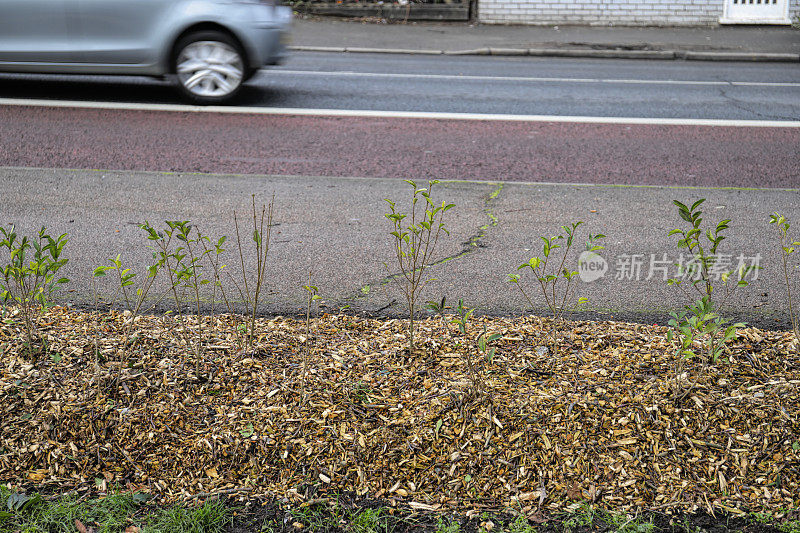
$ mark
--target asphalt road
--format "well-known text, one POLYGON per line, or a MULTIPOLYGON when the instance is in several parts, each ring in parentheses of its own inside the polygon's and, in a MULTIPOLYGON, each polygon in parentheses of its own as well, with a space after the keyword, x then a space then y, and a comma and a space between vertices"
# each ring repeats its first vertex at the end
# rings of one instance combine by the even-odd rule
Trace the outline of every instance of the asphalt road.
MULTIPOLYGON (((385 54, 297 53, 282 67, 264 70, 247 85, 237 104, 249 106, 331 109, 354 109, 584 116, 702 118, 764 120, 800 120, 800 66, 793 64, 574 59, 437 56, 412 56, 385 54)), ((1 74, 0 97, 64 99, 159 103, 179 103, 177 95, 165 81, 134 78, 39 76, 1 74)))

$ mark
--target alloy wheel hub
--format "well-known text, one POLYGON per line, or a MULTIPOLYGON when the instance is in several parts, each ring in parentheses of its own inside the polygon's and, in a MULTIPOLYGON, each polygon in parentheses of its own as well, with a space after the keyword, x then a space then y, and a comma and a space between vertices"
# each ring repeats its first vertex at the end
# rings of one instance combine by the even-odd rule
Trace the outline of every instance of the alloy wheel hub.
POLYGON ((225 43, 213 41, 199 41, 190 44, 181 51, 177 61, 177 73, 180 83, 191 93, 199 96, 223 97, 235 91, 242 82, 243 76, 243 68, 242 59, 238 52, 231 46, 225 43))

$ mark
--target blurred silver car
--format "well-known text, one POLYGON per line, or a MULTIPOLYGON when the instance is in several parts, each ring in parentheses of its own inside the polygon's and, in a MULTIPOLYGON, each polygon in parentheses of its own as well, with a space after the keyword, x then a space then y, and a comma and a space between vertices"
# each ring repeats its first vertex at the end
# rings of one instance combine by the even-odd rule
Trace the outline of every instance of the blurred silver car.
POLYGON ((0 72, 94 74, 172 76, 179 90, 192 102, 202 104, 222 103, 234 97, 244 82, 262 67, 279 63, 285 55, 285 44, 291 19, 291 8, 275 4, 279 0, 0 0, 0 72))

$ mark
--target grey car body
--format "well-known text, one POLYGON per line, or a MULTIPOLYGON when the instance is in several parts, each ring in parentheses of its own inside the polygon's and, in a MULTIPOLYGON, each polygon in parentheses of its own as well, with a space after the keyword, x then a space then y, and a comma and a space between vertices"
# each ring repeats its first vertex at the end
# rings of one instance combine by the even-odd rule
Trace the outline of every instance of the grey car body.
POLYGON ((178 85, 187 97, 200 103, 222 102, 232 97, 244 81, 263 66, 279 63, 285 55, 285 41, 291 19, 291 9, 267 0, 0 0, 0 71, 11 72, 134 75, 161 76, 175 74, 178 85), (186 84, 199 83, 197 77, 204 75, 207 90, 194 90, 186 84), (180 78, 181 65, 193 71, 180 78), (220 87, 213 85, 218 77, 220 87))

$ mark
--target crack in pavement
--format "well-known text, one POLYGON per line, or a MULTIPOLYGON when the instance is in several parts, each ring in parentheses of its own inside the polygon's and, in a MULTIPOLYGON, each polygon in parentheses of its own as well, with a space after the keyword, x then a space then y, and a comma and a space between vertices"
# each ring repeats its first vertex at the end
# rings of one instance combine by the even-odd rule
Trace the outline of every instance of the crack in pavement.
MULTIPOLYGON (((489 182, 496 187, 484 198, 483 213, 488 218, 488 222, 478 227, 476 232, 461 244, 463 249, 459 252, 426 265, 426 268, 435 267, 463 257, 487 246, 483 241, 489 229, 498 226, 499 220, 492 210, 492 203, 499 196, 505 184, 489 182)), ((373 286, 384 287, 404 274, 398 272, 390 274, 376 282, 364 284, 357 292, 343 298, 344 302, 353 302, 367 297, 373 286)), ((371 312, 378 313, 394 305, 398 301, 393 298, 388 304, 371 312)))
POLYGON ((773 115, 761 113, 747 107, 746 103, 743 102, 727 94, 724 88, 720 86, 719 91, 720 95, 734 107, 740 110, 753 114, 763 120, 769 119, 776 120, 797 120, 797 117, 790 117, 778 115, 773 115))

